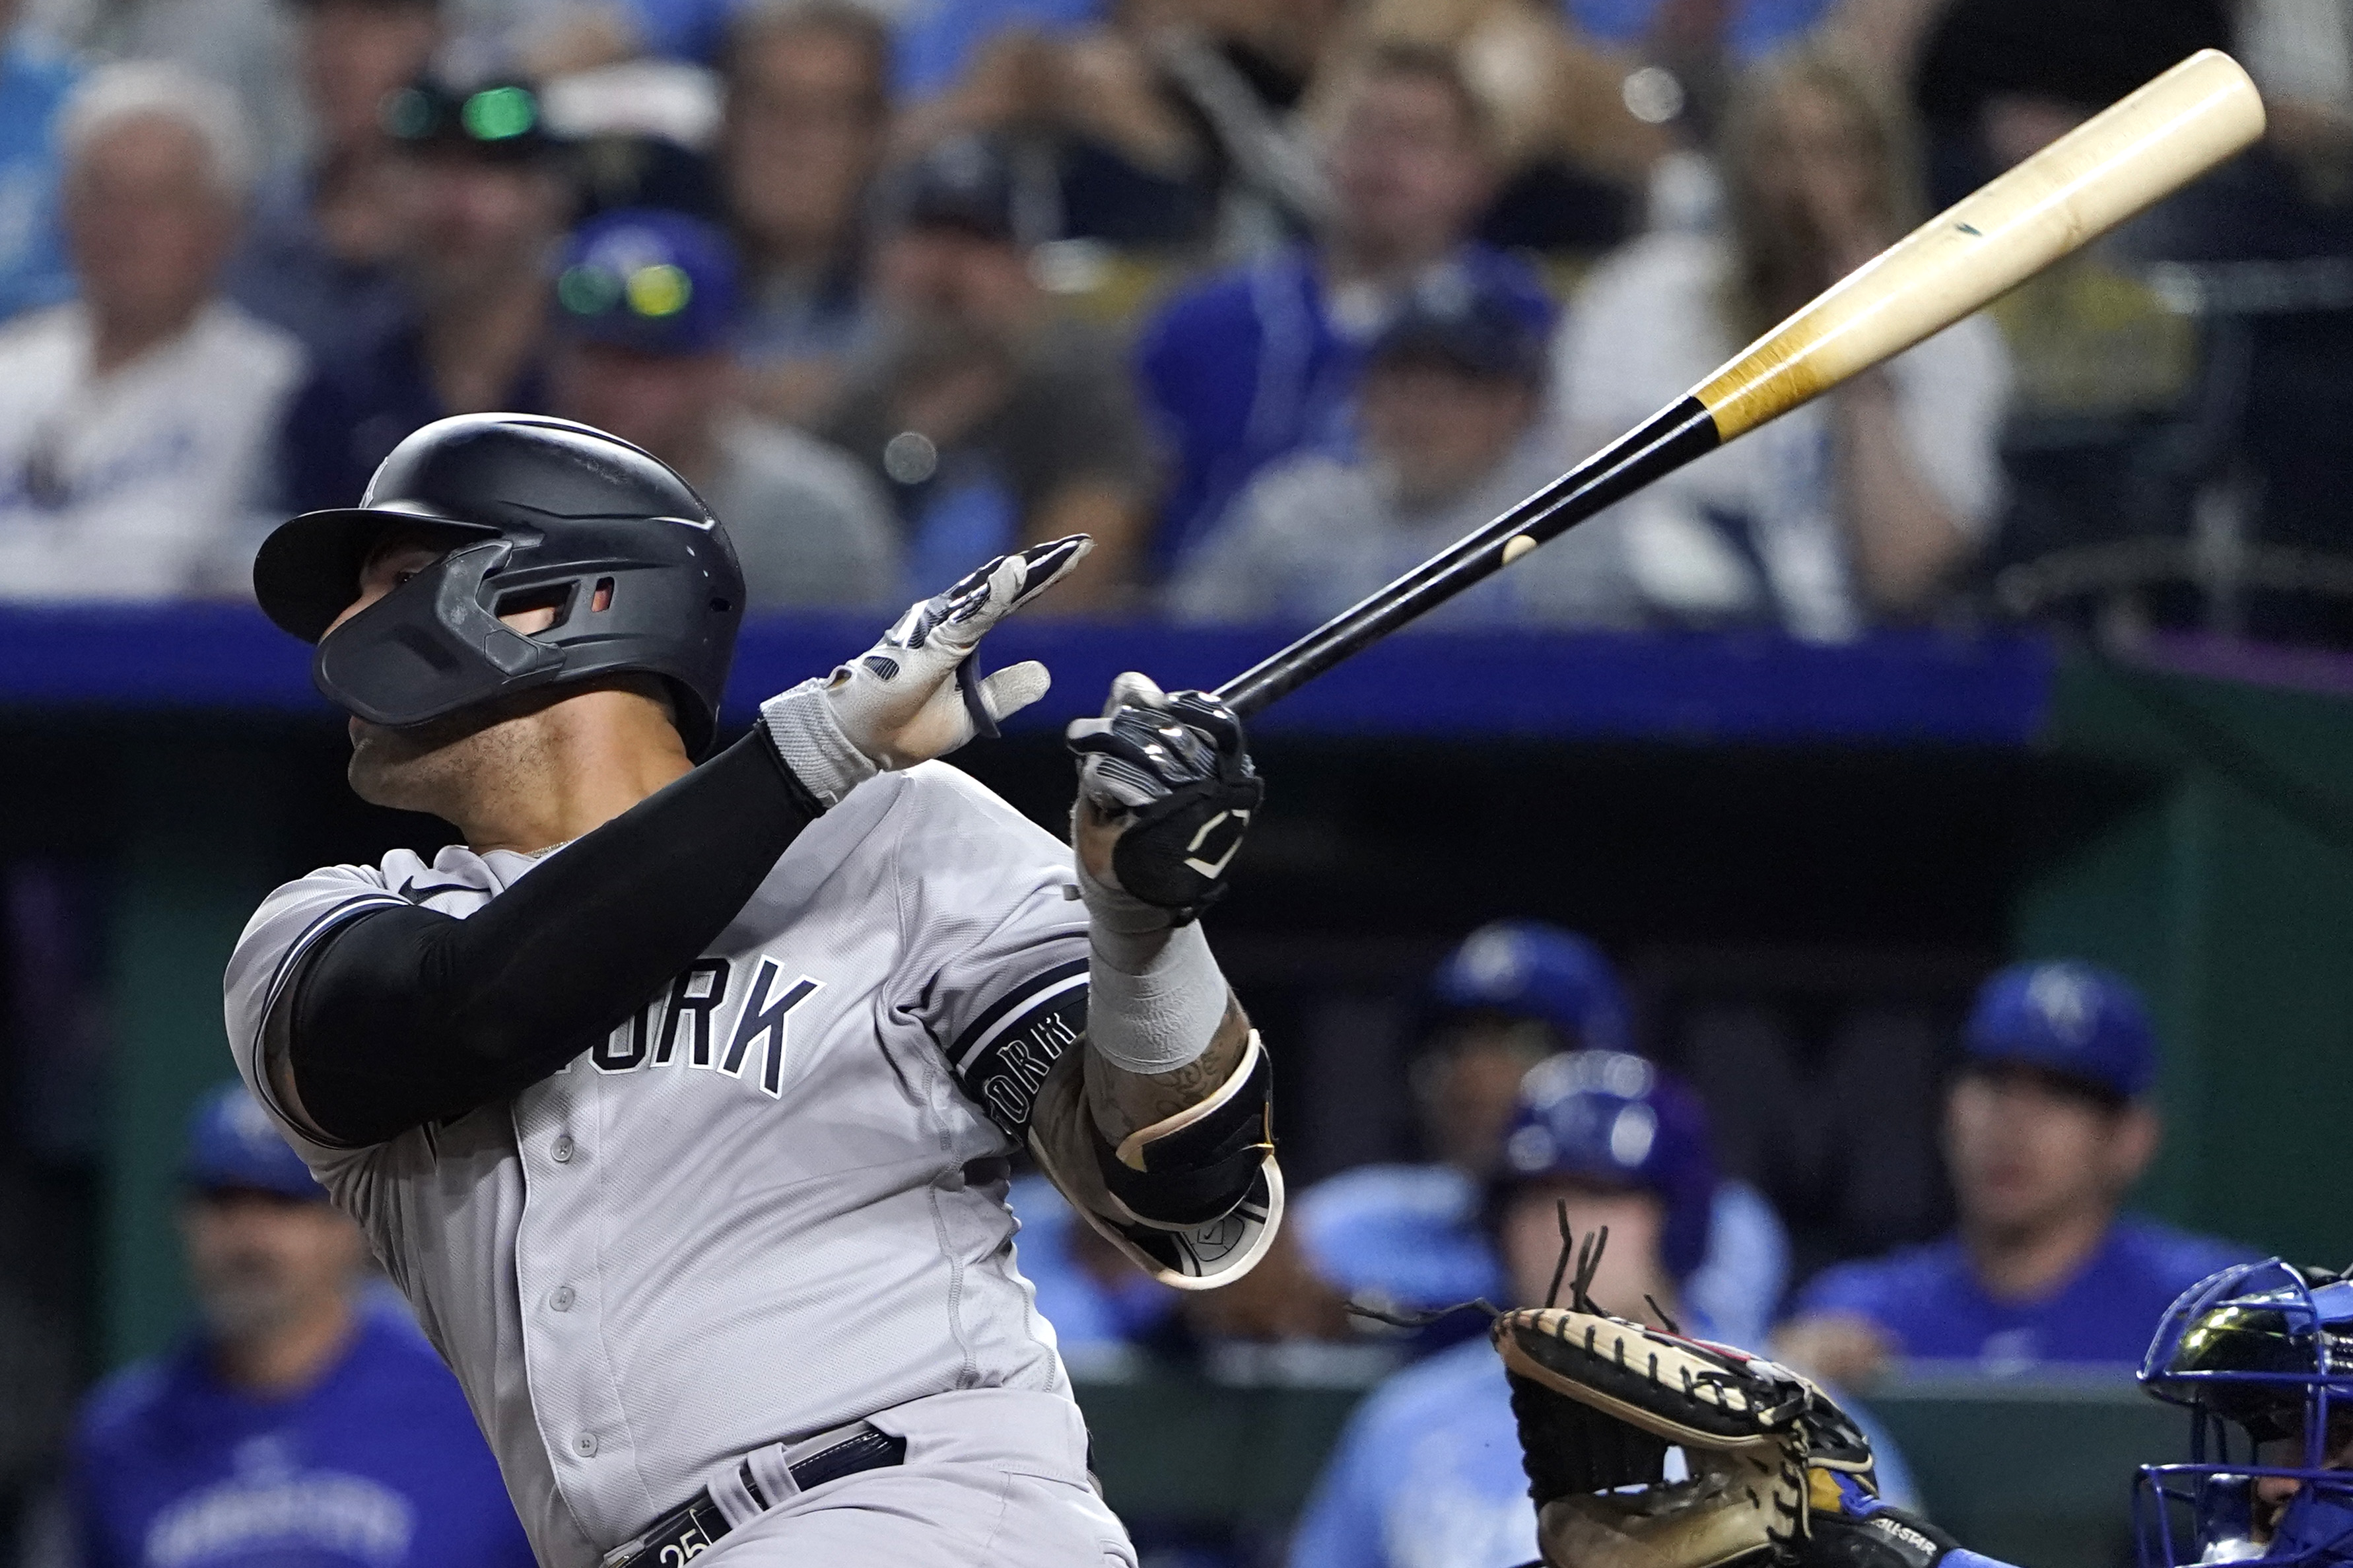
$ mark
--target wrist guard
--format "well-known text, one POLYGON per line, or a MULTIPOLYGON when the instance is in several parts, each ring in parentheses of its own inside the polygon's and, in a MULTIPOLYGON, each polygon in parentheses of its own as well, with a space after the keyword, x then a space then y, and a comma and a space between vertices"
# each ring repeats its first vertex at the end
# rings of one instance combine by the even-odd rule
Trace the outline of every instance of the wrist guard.
POLYGON ((1068 1053, 1042 1088, 1029 1130, 1031 1148, 1042 1169, 1090 1225, 1152 1277, 1178 1289, 1201 1289, 1231 1283, 1253 1267, 1274 1239, 1283 1208, 1283 1185, 1270 1138, 1271 1062, 1254 1031, 1243 1058, 1226 1084, 1206 1100, 1161 1122, 1135 1131, 1114 1148, 1097 1128, 1085 1104, 1078 1052, 1068 1053))

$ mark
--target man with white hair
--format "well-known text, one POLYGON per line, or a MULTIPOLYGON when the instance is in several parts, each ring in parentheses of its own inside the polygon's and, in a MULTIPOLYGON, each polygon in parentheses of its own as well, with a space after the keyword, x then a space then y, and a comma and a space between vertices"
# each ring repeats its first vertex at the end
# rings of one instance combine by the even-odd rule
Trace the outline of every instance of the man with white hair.
POLYGON ((81 299, 12 322, 0 335, 0 598, 152 600, 208 593, 236 580, 236 556, 269 469, 268 453, 282 405, 300 377, 303 353, 290 336, 252 320, 219 296, 216 278, 237 238, 253 175, 254 149, 229 93, 178 68, 151 63, 111 65, 91 75, 68 104, 61 123, 63 226, 81 299))

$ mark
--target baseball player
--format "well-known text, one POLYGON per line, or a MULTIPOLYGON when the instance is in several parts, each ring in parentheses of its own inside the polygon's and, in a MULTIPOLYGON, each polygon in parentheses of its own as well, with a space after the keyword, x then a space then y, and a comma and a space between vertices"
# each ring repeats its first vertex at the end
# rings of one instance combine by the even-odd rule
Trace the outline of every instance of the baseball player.
POLYGON ((2124 1210, 2123 1198, 2156 1152, 2158 1041, 2137 993, 2120 975, 2073 961, 2012 964, 1981 987, 1961 1038, 1963 1062, 1945 1097, 1944 1142, 1959 1224, 1945 1238, 1828 1268, 1803 1288, 1774 1345, 1789 1364, 1851 1385, 1869 1381, 1897 1357, 1971 1361, 2010 1369, 2039 1362, 2133 1363, 2166 1308, 2188 1287, 2252 1256, 2247 1249, 2167 1226, 2124 1210))
POLYGON ((1192 918, 1216 897, 1261 793, 1234 717, 1212 699, 1122 677, 1105 717, 1071 726, 1082 759, 1073 852, 938 758, 1045 691, 1041 667, 975 670, 979 637, 1074 565, 1088 545, 1073 536, 1000 558, 906 614, 868 654, 765 701, 750 733, 706 761, 744 595, 727 536, 683 480, 637 447, 564 421, 489 414, 438 421, 400 444, 354 508, 298 516, 267 541, 254 567, 259 601, 279 625, 317 643, 316 683, 353 715, 352 784, 369 801, 442 816, 464 839, 435 856, 323 868, 276 890, 251 921, 227 972, 227 1013, 238 1066, 338 1203, 356 1215, 466 1391, 541 1562, 554 1568, 672 1568, 712 1550, 733 1563, 1133 1563, 1124 1532, 1090 1484, 1085 1428, 1013 1254, 1007 1160, 1023 1139, 1081 1212, 1142 1267, 1181 1287, 1231 1280, 1263 1252, 1281 1217, 1281 1184, 1266 1132, 1270 1065, 1192 918))
POLYGON ((363 1276, 364 1243, 241 1084, 233 1081, 202 1100, 190 1120, 179 1220, 199 1323, 169 1352, 111 1374, 83 1405, 69 1449, 64 1510, 70 1538, 61 1559, 81 1568, 533 1568, 530 1550, 458 1385, 399 1306, 363 1276))
MULTIPOLYGON (((1503 1268, 1482 1221, 1482 1192, 1503 1155, 1506 1122, 1523 1074, 1542 1058, 1569 1047, 1626 1052, 1633 1038, 1630 1007, 1617 971, 1599 947, 1575 932, 1540 921, 1507 919, 1477 929, 1440 964, 1429 984, 1430 1024, 1412 1077, 1434 1160, 1422 1164, 1380 1163, 1348 1170, 1297 1194, 1294 1231, 1316 1271, 1356 1300, 1423 1310, 1501 1291, 1503 1268)), ((1778 1214, 1761 1192, 1736 1176, 1717 1180, 1710 1205, 1706 1258, 1679 1283, 1681 1300, 1735 1343, 1760 1342, 1788 1279, 1788 1242, 1778 1214)), ((1455 1317, 1432 1323, 1420 1338, 1434 1346, 1478 1331, 1476 1321, 1455 1317)), ((1638 1061, 1624 1071, 1648 1072, 1638 1061)))
MULTIPOLYGON (((1634 1316, 1672 1322, 1701 1339, 1719 1339, 1722 1326, 1688 1292, 1711 1249, 1718 1185, 1703 1105, 1688 1087, 1630 1053, 1596 1049, 1553 1055, 1525 1073, 1501 1138, 1503 1156, 1473 1205, 1498 1257, 1510 1302, 1533 1307, 1553 1293, 1561 1247, 1557 1204, 1580 1231, 1606 1227, 1611 1239, 1587 1287, 1599 1300, 1640 1306, 1634 1316)), ((1353 1414, 1291 1542, 1290 1568, 1502 1568, 1526 1559, 1539 1530, 1515 1436, 1511 1391, 1484 1338, 1446 1349, 1391 1378, 1353 1414)), ((1881 1445, 1881 1481, 1893 1497, 1909 1498, 1911 1484, 1901 1460, 1881 1445)))

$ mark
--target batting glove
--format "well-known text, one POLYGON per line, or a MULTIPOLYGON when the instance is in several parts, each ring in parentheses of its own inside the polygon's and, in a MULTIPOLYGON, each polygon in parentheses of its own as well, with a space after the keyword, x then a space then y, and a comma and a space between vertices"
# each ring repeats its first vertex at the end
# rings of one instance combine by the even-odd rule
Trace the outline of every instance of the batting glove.
POLYGON ((1170 915, 1173 925, 1188 921, 1227 891, 1227 871, 1262 800, 1263 785, 1247 752, 1241 721, 1213 694, 1196 691, 1163 692, 1147 677, 1130 672, 1115 679, 1103 718, 1072 721, 1067 731, 1068 744, 1081 757, 1080 793, 1104 818, 1124 825, 1112 852, 1112 868, 1119 891, 1170 915))
POLYGON ((763 703, 761 718, 782 759, 809 792, 828 808, 877 772, 903 769, 950 752, 977 736, 995 736, 999 721, 1044 696, 1051 682, 1044 665, 1028 660, 980 678, 972 667, 977 642, 993 626, 1071 571, 1092 548, 1091 539, 1079 533, 996 558, 939 595, 912 606, 870 651, 824 678, 808 680, 763 703))

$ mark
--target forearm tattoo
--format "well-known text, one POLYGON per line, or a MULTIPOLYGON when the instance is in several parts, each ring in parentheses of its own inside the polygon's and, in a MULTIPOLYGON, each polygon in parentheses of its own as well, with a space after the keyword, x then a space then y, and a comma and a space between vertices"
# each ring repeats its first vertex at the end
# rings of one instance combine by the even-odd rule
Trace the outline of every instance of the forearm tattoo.
POLYGON ((1141 1076, 1117 1068, 1090 1050, 1083 1059, 1088 1105, 1101 1131, 1115 1144, 1139 1129, 1165 1121, 1211 1096, 1230 1079, 1247 1048, 1250 1026, 1239 999, 1229 990, 1224 1014, 1208 1048, 1191 1063, 1166 1073, 1141 1076))

